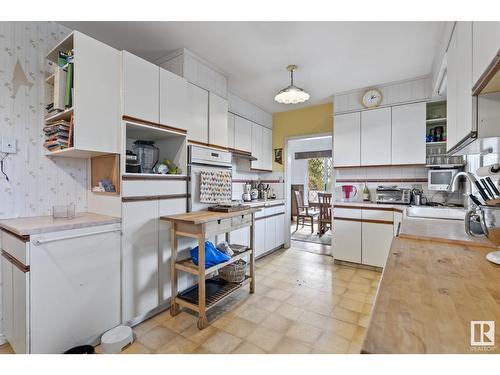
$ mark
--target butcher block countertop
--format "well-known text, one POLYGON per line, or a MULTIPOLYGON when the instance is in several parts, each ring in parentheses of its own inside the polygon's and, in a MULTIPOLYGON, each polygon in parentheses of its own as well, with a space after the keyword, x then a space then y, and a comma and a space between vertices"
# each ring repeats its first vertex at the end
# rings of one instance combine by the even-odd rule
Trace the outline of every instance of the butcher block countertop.
POLYGON ((0 220, 0 228, 1 228, 19 236, 27 236, 37 234, 76 229, 101 225, 118 223, 122 222, 120 218, 91 213, 79 213, 72 219, 55 219, 51 216, 26 217, 0 220))
POLYGON ((495 245, 486 238, 484 237, 471 237, 466 234, 464 228, 464 222, 460 220, 450 220, 409 217, 405 216, 401 226, 399 238, 418 239, 426 238, 425 239, 437 242, 486 247, 492 249, 496 249, 495 245))
POLYGON ((256 208, 249 208, 244 210, 229 212, 218 212, 210 211, 206 210, 202 211, 191 212, 174 215, 164 216, 160 217, 161 220, 184 223, 187 224, 192 224, 196 225, 230 218, 253 213, 260 211, 260 209, 256 208))
POLYGON ((494 264, 485 259, 485 255, 492 250, 492 245, 480 240, 470 239, 463 234, 463 221, 405 218, 399 238, 393 240, 387 263, 384 269, 370 321, 362 348, 362 353, 478 353, 487 352, 500 353, 500 266, 494 264), (487 347, 471 346, 471 323, 473 321, 496 321, 495 346, 487 347))

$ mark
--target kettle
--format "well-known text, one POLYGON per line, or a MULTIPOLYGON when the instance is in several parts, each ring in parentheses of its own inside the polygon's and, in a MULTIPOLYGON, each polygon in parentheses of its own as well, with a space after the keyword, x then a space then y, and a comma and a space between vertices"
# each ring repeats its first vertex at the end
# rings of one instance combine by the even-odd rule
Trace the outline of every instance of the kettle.
POLYGON ((253 189, 252 189, 250 194, 251 196, 251 200, 257 200, 259 196, 259 190, 255 188, 253 189))

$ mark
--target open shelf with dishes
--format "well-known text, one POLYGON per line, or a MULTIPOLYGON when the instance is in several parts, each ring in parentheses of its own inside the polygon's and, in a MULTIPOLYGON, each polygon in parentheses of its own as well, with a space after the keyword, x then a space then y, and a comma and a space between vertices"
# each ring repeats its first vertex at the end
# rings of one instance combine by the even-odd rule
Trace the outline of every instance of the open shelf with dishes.
POLYGON ((124 176, 148 176, 152 178, 164 176, 166 177, 185 176, 187 168, 187 142, 186 133, 178 130, 173 130, 158 124, 147 124, 124 120, 124 159, 122 163, 122 167, 125 172, 124 176))
POLYGON ((447 144, 447 124, 446 101, 427 102, 426 127, 426 166, 432 168, 457 168, 464 165, 464 160, 462 156, 450 156, 446 154, 447 144))

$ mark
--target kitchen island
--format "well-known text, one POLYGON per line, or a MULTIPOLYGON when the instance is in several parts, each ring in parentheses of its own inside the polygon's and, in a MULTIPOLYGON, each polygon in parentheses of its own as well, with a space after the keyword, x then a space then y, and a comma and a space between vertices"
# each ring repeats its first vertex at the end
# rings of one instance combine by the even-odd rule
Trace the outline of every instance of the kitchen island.
MULTIPOLYGON (((485 255, 495 248, 488 240, 478 240, 467 237, 463 231, 463 221, 454 220, 420 219, 404 217, 399 238, 394 238, 384 270, 362 349, 362 353, 477 353, 487 352, 500 353, 500 331, 497 326, 495 337, 495 345, 471 345, 471 321, 500 321, 500 267, 486 260, 485 255)), ((479 333, 473 337, 479 341, 479 333)))
POLYGON ((229 212, 200 211, 160 217, 160 219, 171 223, 171 278, 172 294, 170 312, 173 317, 179 313, 179 306, 198 312, 198 328, 203 329, 207 327, 208 323, 206 315, 206 311, 246 284, 250 283, 250 294, 255 292, 255 251, 254 247, 255 241, 254 229, 255 225, 255 213, 261 210, 254 208, 248 208, 241 210, 229 212), (229 260, 209 268, 205 268, 205 239, 225 233, 226 241, 230 244, 230 232, 244 227, 250 227, 250 246, 237 253, 229 260), (205 278, 221 268, 245 257, 249 257, 250 273, 241 283, 227 283, 211 296, 207 296, 205 278), (194 264, 191 259, 177 260, 177 238, 180 236, 195 238, 198 242, 198 265, 194 264), (197 297, 193 300, 178 292, 177 279, 178 270, 190 273, 198 277, 198 283, 194 290, 197 297))

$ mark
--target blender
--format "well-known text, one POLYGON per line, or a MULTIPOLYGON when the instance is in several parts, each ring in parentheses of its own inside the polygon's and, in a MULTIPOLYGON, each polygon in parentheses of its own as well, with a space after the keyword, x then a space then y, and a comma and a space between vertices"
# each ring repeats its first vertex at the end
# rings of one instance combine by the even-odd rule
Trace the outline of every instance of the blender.
POLYGON ((243 201, 247 202, 251 201, 251 184, 249 183, 245 183, 243 187, 243 191, 242 198, 243 201))

